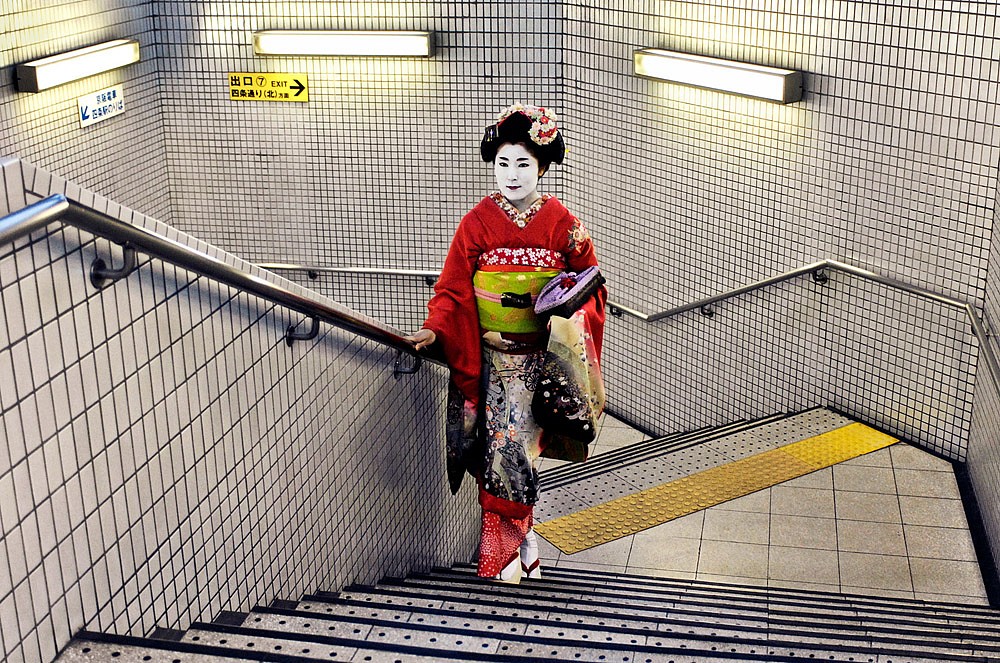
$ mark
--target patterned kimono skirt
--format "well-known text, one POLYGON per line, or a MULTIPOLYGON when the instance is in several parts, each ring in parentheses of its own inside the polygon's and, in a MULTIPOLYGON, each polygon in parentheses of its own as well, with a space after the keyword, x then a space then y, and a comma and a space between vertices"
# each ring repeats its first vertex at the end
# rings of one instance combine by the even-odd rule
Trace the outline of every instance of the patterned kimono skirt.
POLYGON ((513 354, 483 346, 485 451, 480 498, 483 509, 478 575, 485 577, 495 576, 517 556, 519 547, 533 524, 532 509, 538 498, 538 475, 534 464, 544 445, 544 434, 532 415, 531 404, 545 351, 537 350, 522 354, 513 354))

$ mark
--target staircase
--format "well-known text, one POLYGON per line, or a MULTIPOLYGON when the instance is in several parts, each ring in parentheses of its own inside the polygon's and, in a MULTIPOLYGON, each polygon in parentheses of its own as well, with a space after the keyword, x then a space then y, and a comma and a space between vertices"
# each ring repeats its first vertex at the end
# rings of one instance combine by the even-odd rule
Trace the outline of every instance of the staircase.
POLYGON ((876 663, 923 663, 931 661, 995 661, 1000 659, 1000 613, 985 607, 622 575, 592 571, 546 569, 544 578, 509 587, 478 579, 471 564, 398 579, 387 579, 374 586, 352 586, 338 593, 321 593, 294 601, 279 601, 246 614, 226 613, 212 623, 195 623, 185 632, 162 632, 150 639, 82 632, 63 654, 60 661, 187 663, 218 661, 602 661, 628 663, 685 663, 727 661, 850 661, 876 663))
MULTIPOLYGON (((597 661, 624 663, 686 663, 728 661, 844 661, 874 663, 911 663, 1000 660, 1000 612, 985 606, 905 598, 653 577, 638 574, 544 566, 544 578, 512 586, 481 580, 470 563, 401 578, 388 578, 373 586, 350 586, 336 593, 321 592, 295 600, 278 600, 247 613, 223 613, 210 623, 194 623, 185 631, 159 629, 149 638, 82 632, 57 659, 62 662, 99 662, 206 663, 216 661, 597 661)), ((704 471, 720 461, 736 462, 809 435, 822 435, 851 421, 821 408, 805 412, 650 440, 601 454, 586 463, 553 468, 543 472, 543 498, 535 512, 545 519, 556 518, 656 484, 704 471)))

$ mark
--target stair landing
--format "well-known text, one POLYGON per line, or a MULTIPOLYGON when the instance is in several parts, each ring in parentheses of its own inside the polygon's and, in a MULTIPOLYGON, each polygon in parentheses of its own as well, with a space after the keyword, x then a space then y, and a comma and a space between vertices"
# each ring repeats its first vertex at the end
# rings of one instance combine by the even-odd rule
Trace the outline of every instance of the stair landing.
MULTIPOLYGON (((900 442, 888 447, 575 554, 566 554, 541 539, 542 565, 559 568, 583 568, 621 573, 755 585, 987 605, 986 593, 951 463, 900 442)), ((592 457, 643 441, 643 434, 605 415, 592 457)), ((609 471, 587 479, 587 491, 600 490, 602 481, 610 498, 622 494, 619 478, 609 471)), ((566 505, 550 503, 559 496, 555 491, 542 495, 536 514, 543 520, 567 513, 566 505)), ((712 453, 726 454, 726 437, 711 442, 712 453)), ((546 473, 558 465, 548 459, 542 463, 543 491, 546 473)), ((747 435, 733 435, 728 443, 745 446, 747 435)), ((773 424, 788 427, 789 419, 773 424)), ((573 492, 572 484, 560 492, 573 492)), ((816 410, 808 416, 815 422, 816 410)))

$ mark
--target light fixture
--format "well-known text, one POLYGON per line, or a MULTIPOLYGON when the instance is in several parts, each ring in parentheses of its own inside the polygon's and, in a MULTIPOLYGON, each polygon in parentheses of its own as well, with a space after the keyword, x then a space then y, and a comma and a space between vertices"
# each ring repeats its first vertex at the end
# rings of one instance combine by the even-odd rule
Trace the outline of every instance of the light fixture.
POLYGON ((647 48, 634 51, 634 72, 641 76, 784 103, 796 102, 802 98, 802 72, 675 52, 654 48, 647 48))
POLYGON ((260 55, 339 56, 381 56, 428 57, 432 53, 431 32, 395 31, 317 31, 267 30, 253 33, 254 53, 260 55))
POLYGON ((139 42, 135 40, 119 39, 17 65, 16 70, 16 89, 22 92, 37 92, 80 79, 129 65, 140 60, 139 42))

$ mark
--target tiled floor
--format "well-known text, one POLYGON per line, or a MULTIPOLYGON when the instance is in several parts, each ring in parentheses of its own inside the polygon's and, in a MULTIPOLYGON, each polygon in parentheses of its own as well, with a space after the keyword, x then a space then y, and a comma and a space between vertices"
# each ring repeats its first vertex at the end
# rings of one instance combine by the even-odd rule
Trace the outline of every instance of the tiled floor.
MULTIPOLYGON (((986 604, 986 595, 951 464, 908 445, 897 444, 890 447, 573 555, 566 555, 540 538, 543 565, 563 567, 581 566, 619 572, 876 595, 986 604)), ((605 417, 592 456, 643 440, 645 435, 610 417, 605 417)), ((554 461, 542 461, 541 470, 555 466, 554 461)))

